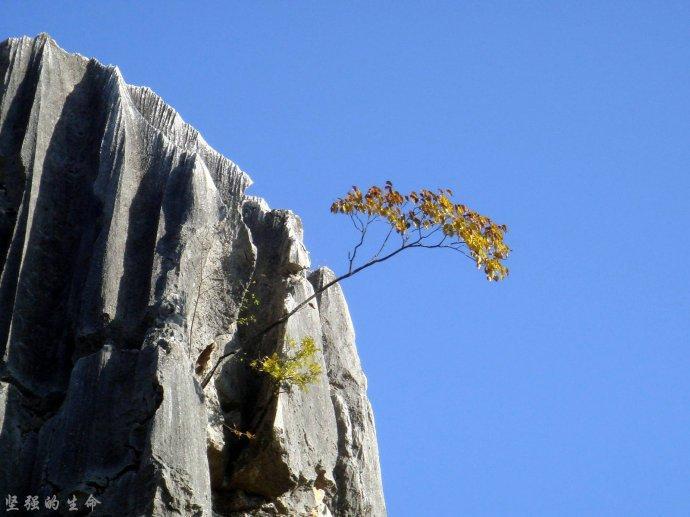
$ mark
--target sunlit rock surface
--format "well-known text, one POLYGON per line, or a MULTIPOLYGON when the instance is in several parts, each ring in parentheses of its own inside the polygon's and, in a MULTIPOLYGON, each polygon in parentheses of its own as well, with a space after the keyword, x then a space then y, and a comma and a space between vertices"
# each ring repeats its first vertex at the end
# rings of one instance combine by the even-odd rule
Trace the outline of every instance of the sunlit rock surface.
POLYGON ((310 271, 299 218, 289 211, 270 209, 262 199, 244 195, 251 181, 235 164, 209 147, 199 133, 149 89, 127 85, 118 69, 62 50, 46 34, 34 38, 12 38, 0 44, 0 474, 0 494, 45 498, 55 494, 61 502, 60 512, 68 515, 66 500, 76 494, 81 509, 90 494, 98 500, 93 515, 385 515, 375 429, 346 302, 338 285, 330 289, 256 344, 248 338, 333 278, 329 270, 310 271), (199 383, 219 355, 235 350, 238 357, 256 357, 279 349, 287 337, 311 336, 318 342, 324 375, 307 393, 292 389, 274 396, 270 384, 243 361, 229 359, 204 390, 199 383), (238 314, 248 288, 259 301, 250 324, 237 326, 238 314))

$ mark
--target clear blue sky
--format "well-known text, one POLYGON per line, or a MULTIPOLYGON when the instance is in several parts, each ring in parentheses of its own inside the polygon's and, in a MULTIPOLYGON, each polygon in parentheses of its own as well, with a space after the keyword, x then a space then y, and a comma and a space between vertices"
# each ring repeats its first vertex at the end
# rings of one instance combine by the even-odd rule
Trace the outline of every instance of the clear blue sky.
POLYGON ((353 184, 366 185, 392 179, 402 188, 452 186, 465 202, 510 227, 511 275, 503 284, 487 284, 471 265, 450 254, 415 252, 345 283, 377 422, 386 497, 391 516, 574 515, 690 515, 690 276, 688 272, 690 168, 690 4, 686 2, 226 2, 4 2, 0 17, 0 37, 49 31, 64 48, 119 65, 127 81, 155 89, 215 146, 249 172, 256 182, 250 191, 301 215, 314 263, 342 271, 352 239, 347 219, 328 215, 329 203, 353 184))

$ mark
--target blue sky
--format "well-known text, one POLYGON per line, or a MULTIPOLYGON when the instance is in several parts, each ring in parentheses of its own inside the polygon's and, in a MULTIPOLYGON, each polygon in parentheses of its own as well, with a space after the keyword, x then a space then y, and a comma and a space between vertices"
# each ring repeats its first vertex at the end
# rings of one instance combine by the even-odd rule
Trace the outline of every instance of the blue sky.
POLYGON ((511 276, 501 284, 488 284, 471 265, 451 254, 416 251, 349 280, 345 285, 376 416, 386 497, 391 516, 516 515, 690 515, 690 330, 689 218, 690 171, 690 5, 686 2, 173 2, 7 2, 3 3, 0 37, 48 31, 65 48, 119 66, 128 82, 150 86, 204 134, 209 143, 238 163, 256 181, 250 192, 302 215, 313 262, 342 272, 353 238, 347 219, 328 214, 329 203, 354 184, 365 186, 391 179, 402 189, 451 186, 465 203, 509 226, 511 276))

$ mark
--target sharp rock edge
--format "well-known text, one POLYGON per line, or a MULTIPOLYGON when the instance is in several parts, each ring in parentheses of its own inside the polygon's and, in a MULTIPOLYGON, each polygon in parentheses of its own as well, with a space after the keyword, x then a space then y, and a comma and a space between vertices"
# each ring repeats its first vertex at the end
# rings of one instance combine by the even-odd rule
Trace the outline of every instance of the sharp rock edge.
POLYGON ((118 69, 61 49, 49 36, 12 38, 0 43, 0 438, 0 494, 57 496, 62 502, 75 493, 82 504, 89 493, 100 501, 93 515, 292 515, 385 516, 374 423, 347 306, 339 286, 333 287, 250 350, 243 350, 243 337, 276 318, 334 277, 326 268, 311 272, 299 218, 289 211, 271 210, 262 199, 244 195, 251 181, 235 164, 212 149, 191 126, 149 89, 127 85, 118 69), (203 392, 198 382, 220 354, 237 350, 256 355, 276 351, 287 337, 312 336, 319 344, 323 378, 306 393, 292 390, 272 397, 270 387, 241 361, 228 361, 203 392), (248 287, 260 299, 254 324, 237 328, 238 314, 248 287), (251 441, 229 430, 252 431, 251 441))

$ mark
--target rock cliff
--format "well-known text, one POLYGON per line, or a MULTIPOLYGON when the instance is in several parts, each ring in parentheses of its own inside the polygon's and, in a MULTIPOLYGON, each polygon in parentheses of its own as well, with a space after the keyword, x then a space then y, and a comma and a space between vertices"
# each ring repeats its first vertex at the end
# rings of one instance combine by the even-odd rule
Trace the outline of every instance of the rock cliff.
POLYGON ((247 339, 334 277, 328 269, 311 270, 299 218, 289 211, 271 210, 262 199, 244 195, 252 180, 234 164, 207 145, 202 136, 149 89, 127 85, 118 69, 61 49, 48 35, 8 39, 0 44, 0 463, 0 495, 16 495, 20 509, 27 495, 58 498, 61 513, 68 515, 66 499, 76 496, 81 509, 90 494, 97 499, 94 515, 300 515, 385 516, 374 423, 347 305, 337 284, 257 343, 247 339), (237 357, 253 357, 279 350, 287 337, 311 336, 318 342, 323 375, 309 391, 287 390, 274 396, 270 383, 241 360, 228 360, 204 389, 201 380, 219 355, 235 351, 237 357), (247 325, 238 325, 238 314, 249 292, 260 302, 247 325))

